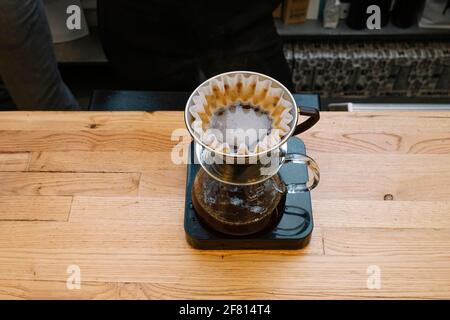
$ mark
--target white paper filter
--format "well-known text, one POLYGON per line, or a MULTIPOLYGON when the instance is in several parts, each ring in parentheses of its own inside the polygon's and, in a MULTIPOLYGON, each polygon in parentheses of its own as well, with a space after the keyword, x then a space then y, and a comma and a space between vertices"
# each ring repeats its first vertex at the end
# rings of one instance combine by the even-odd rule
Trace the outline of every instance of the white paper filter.
MULTIPOLYGON (((290 131, 293 119, 292 113, 293 104, 288 100, 284 98, 285 92, 279 85, 267 79, 255 75, 233 74, 226 74, 212 80, 198 89, 194 95, 189 110, 191 117, 191 126, 194 132, 201 141, 215 150, 229 154, 252 154, 262 152, 279 143, 284 136, 290 131), (255 112, 259 115, 266 114, 271 120, 271 130, 262 136, 254 137, 244 137, 240 135, 229 137, 223 137, 210 130, 214 113, 220 111, 235 112, 237 104, 246 105, 251 105, 253 108, 245 112, 255 112)), ((237 119, 244 118, 244 114, 234 114, 233 117, 237 119)))

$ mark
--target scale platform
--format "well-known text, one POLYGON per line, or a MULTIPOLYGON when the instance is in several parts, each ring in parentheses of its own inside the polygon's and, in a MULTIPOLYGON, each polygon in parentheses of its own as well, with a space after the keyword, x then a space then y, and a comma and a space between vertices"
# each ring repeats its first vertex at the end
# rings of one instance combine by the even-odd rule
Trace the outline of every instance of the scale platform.
MULTIPOLYGON (((312 212, 311 197, 309 192, 294 194, 288 194, 286 200, 285 210, 277 226, 273 229, 265 232, 247 236, 232 236, 216 232, 205 225, 200 221, 193 206, 191 198, 191 191, 193 182, 197 172, 201 166, 198 162, 194 150, 194 144, 192 141, 189 152, 189 163, 187 169, 186 196, 186 202, 184 224, 187 241, 192 247, 200 249, 299 249, 304 247, 309 243, 313 227, 313 219, 312 212)), ((279 172, 281 179, 286 183, 305 183, 308 179, 308 171, 305 165, 289 163, 282 166, 279 172)), ((292 136, 288 141, 287 153, 293 153, 297 152, 306 154, 305 146, 302 140, 292 136)))

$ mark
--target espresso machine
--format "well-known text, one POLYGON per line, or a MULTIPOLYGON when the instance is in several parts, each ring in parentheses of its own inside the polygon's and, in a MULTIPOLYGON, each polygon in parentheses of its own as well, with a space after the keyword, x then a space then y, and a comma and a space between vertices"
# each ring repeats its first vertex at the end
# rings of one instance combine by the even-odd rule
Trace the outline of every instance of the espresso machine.
POLYGON ((310 191, 316 187, 320 179, 319 169, 315 161, 306 155, 306 150, 303 141, 294 136, 309 129, 319 120, 319 112, 314 108, 298 107, 291 93, 280 83, 274 79, 262 74, 243 71, 237 71, 218 75, 204 82, 191 95, 186 105, 185 116, 186 126, 193 139, 189 147, 187 172, 184 226, 187 240, 192 247, 200 249, 297 249, 306 246, 309 242, 313 228, 313 221, 310 191), (268 131, 272 139, 256 137, 252 143, 244 139, 233 147, 232 143, 242 136, 233 136, 231 140, 211 138, 206 133, 212 118, 217 115, 222 116, 230 106, 235 109, 223 123, 230 127, 248 117, 251 124, 254 118, 269 117, 272 124, 268 131), (299 123, 299 114, 308 117, 305 121, 299 123), (276 126, 282 129, 275 137, 276 126), (244 110, 238 115, 236 108, 244 110))

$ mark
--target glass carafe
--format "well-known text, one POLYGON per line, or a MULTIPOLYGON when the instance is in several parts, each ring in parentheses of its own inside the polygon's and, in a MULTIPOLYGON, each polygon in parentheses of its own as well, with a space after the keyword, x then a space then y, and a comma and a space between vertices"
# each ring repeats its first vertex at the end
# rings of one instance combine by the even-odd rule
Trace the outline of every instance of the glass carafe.
POLYGON ((316 163, 306 155, 298 154, 286 154, 285 145, 264 160, 247 158, 247 164, 223 163, 231 159, 225 159, 220 155, 214 154, 200 145, 195 144, 196 156, 201 166, 196 176, 192 189, 192 199, 194 207, 201 220, 207 225, 219 232, 231 235, 242 236, 253 234, 274 228, 281 218, 283 213, 287 194, 308 191, 313 189, 319 181, 319 171, 316 163), (310 173, 310 178, 307 183, 285 184, 278 174, 278 170, 286 162, 291 162, 308 166, 310 173))

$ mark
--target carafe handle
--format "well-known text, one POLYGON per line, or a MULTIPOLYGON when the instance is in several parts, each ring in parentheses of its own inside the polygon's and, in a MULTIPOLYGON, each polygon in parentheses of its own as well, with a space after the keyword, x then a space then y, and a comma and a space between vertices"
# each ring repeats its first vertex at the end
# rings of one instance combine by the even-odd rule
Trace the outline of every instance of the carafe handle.
POLYGON ((312 173, 307 175, 310 177, 306 183, 294 183, 285 185, 288 193, 298 193, 310 191, 314 189, 318 184, 320 180, 320 173, 319 168, 316 162, 311 158, 303 154, 299 153, 292 153, 284 155, 283 163, 288 163, 301 164, 306 165, 309 170, 312 173))

